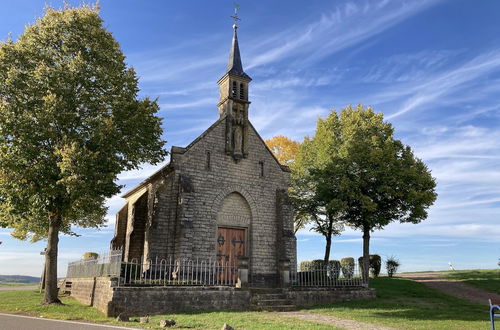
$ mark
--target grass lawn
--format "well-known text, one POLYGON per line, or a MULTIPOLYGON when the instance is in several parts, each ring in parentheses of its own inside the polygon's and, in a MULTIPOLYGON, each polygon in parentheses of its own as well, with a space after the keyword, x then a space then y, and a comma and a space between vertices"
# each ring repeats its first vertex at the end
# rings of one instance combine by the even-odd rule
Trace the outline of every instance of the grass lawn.
POLYGON ((401 278, 392 278, 384 277, 371 281, 371 286, 377 289, 377 298, 373 300, 345 302, 305 309, 305 311, 382 325, 405 329, 489 329, 488 306, 471 303, 443 294, 420 283, 401 278))
POLYGON ((43 306, 39 304, 43 296, 36 291, 2 291, 0 294, 0 311, 17 313, 50 318, 69 320, 80 320, 103 323, 114 324, 119 324, 123 326, 147 328, 152 329, 159 328, 158 324, 161 319, 174 319, 177 323, 174 328, 220 329, 225 322, 237 329, 332 329, 332 327, 322 324, 280 317, 272 313, 262 312, 206 312, 184 313, 156 316, 152 316, 149 324, 140 324, 137 322, 116 322, 114 318, 110 318, 106 317, 96 309, 83 305, 79 303, 71 297, 63 297, 62 300, 65 305, 61 306, 43 306))
POLYGON ((500 270, 461 270, 459 271, 452 271, 445 274, 441 276, 444 277, 465 282, 466 283, 472 285, 490 292, 500 294, 500 270))
POLYGON ((7 282, 0 282, 0 287, 9 286, 34 286, 40 284, 38 283, 25 283, 7 282))

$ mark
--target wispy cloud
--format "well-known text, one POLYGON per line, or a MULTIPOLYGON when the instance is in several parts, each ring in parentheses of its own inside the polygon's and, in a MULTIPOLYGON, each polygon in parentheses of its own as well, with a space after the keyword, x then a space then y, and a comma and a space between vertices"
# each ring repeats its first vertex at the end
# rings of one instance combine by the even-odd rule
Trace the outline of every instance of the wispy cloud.
POLYGON ((477 83, 479 78, 496 70, 500 69, 500 51, 493 51, 478 56, 460 66, 436 75, 424 82, 411 87, 407 86, 400 86, 401 95, 394 93, 393 95, 402 98, 405 94, 408 98, 399 109, 399 110, 387 116, 386 119, 392 119, 418 108, 422 108, 437 101, 444 96, 452 94, 462 89, 470 87, 467 85, 477 83))
POLYGON ((306 64, 316 61, 374 36, 437 3, 438 1, 425 0, 404 2, 396 1, 384 1, 376 3, 368 2, 348 2, 322 15, 319 21, 285 30, 257 44, 254 51, 258 55, 252 56, 247 68, 250 69, 277 61, 289 60, 294 57, 301 57, 296 63, 306 64))

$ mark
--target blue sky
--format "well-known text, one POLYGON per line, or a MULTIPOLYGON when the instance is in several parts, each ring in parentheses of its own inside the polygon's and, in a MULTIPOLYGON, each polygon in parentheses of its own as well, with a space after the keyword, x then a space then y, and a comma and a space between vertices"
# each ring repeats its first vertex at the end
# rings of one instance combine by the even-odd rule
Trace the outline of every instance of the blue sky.
MULTIPOLYGON (((330 110, 360 103, 372 106, 394 125, 397 137, 414 149, 415 153, 427 163, 437 181, 438 200, 430 210, 428 219, 420 224, 394 224, 372 234, 371 251, 385 257, 393 255, 400 259, 403 271, 446 269, 450 260, 456 269, 495 268, 499 257, 500 153, 500 2, 495 0, 469 1, 462 0, 352 1, 301 1, 279 0, 263 2, 241 0, 239 37, 244 69, 253 79, 250 89, 250 119, 265 139, 282 134, 298 140, 314 133, 316 119, 327 115, 330 110)), ((168 149, 171 145, 186 146, 217 119, 218 88, 216 82, 224 73, 232 35, 232 1, 173 1, 101 0, 101 14, 107 28, 120 43, 130 65, 136 69, 140 77, 141 96, 159 97, 168 149)), ((32 243, 16 241, 5 229, 0 231, 0 274, 23 274, 39 276, 43 259, 39 254, 46 242, 32 243)), ((81 237, 61 237, 59 274, 64 276, 67 262, 79 258, 84 251, 106 251, 113 234, 114 214, 124 202, 117 196, 109 200, 108 226, 99 230, 79 230, 81 237)), ((19 0, 3 3, 0 13, 0 39, 5 40, 10 32, 16 39, 25 26, 42 14, 45 3, 58 7, 63 1, 47 0, 19 0)), ((361 233, 349 229, 333 241, 332 254, 335 259, 362 254, 361 233)), ((305 230, 298 233, 299 260, 322 258, 324 251, 324 238, 305 230)), ((119 180, 125 191, 152 173, 157 168, 145 164, 141 170, 122 173, 119 180)))

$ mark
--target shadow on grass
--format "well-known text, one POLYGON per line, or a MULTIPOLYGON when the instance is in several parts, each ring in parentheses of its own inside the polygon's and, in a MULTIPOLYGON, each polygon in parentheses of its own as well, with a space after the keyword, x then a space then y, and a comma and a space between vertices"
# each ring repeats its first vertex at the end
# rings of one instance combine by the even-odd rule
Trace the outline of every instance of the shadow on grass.
POLYGON ((323 314, 352 316, 352 318, 362 318, 366 317, 399 319, 403 322, 405 320, 414 321, 484 321, 488 319, 488 307, 444 294, 421 283, 401 278, 379 278, 371 281, 371 286, 377 290, 377 298, 370 300, 354 301, 316 306, 303 309, 309 311, 323 314))

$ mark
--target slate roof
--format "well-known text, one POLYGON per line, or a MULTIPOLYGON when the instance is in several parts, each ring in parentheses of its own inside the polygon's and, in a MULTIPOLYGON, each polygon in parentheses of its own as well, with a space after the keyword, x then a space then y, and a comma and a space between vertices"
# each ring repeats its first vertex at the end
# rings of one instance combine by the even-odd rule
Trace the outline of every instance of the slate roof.
POLYGON ((251 80, 250 76, 249 76, 244 72, 242 64, 241 59, 238 41, 237 34, 237 25, 234 26, 234 31, 228 64, 226 73, 245 78, 251 80))

